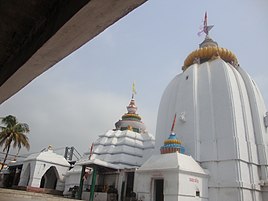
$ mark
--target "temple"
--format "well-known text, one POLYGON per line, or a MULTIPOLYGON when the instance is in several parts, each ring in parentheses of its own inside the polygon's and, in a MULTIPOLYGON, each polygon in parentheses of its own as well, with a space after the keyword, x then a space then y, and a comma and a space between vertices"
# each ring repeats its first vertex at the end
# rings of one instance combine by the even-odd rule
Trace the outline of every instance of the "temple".
POLYGON ((67 173, 66 178, 64 195, 70 194, 69 189, 75 186, 80 186, 80 196, 82 199, 89 200, 94 195, 95 199, 104 200, 114 199, 111 197, 116 197, 120 200, 127 200, 131 198, 133 190, 135 169, 141 166, 152 154, 154 149, 155 139, 153 135, 147 132, 145 124, 140 120, 142 119, 138 113, 137 115, 137 108, 133 93, 129 104, 127 107, 127 112, 123 115, 121 120, 117 121, 114 129, 110 130, 103 134, 99 135, 99 138, 94 142, 90 151, 85 153, 83 158, 77 162, 74 168, 67 173), (81 169, 84 180, 80 181, 81 169), (94 188, 94 193, 89 191, 94 188), (79 185, 81 181, 83 184, 79 185))
POLYGON ((172 201, 189 200, 197 200, 197 198, 202 198, 202 200, 208 200, 208 193, 207 189, 208 181, 208 172, 201 167, 192 157, 185 154, 185 149, 177 138, 176 133, 174 133, 174 129, 176 120, 176 114, 175 114, 169 138, 164 141, 164 145, 160 149, 160 154, 154 154, 139 168, 135 171, 135 180, 134 189, 138 196, 138 200, 172 201))
MULTIPOLYGON (((118 200, 129 200, 134 197, 138 200, 147 201, 202 201, 264 201, 268 200, 268 124, 267 111, 261 94, 255 82, 240 66, 237 57, 230 50, 221 47, 209 36, 209 32, 213 26, 207 26, 207 15, 205 15, 204 26, 201 33, 205 33, 205 38, 198 48, 188 55, 183 64, 181 73, 175 76, 173 80, 169 83, 162 96, 159 108, 157 122, 155 147, 152 155, 153 137, 147 133, 140 116, 136 113, 137 107, 133 96, 127 108, 127 113, 115 124, 115 128, 100 136, 90 154, 86 155, 91 159, 83 160, 78 162, 83 168, 82 174, 86 167, 91 167, 93 177, 96 170, 103 182, 97 184, 114 186, 119 195, 118 200), (112 176, 114 171, 119 171, 117 176, 112 176), (102 173, 104 166, 106 170, 102 173)), ((92 190, 94 178, 88 183, 92 190)))
POLYGON ((199 34, 205 33, 205 38, 198 48, 187 56, 182 67, 182 72, 175 76, 163 93, 159 107, 155 137, 147 131, 146 127, 137 111, 134 86, 131 99, 126 112, 120 120, 116 122, 114 128, 100 135, 98 139, 93 143, 91 149, 68 171, 68 163, 56 155, 49 149, 42 153, 31 156, 24 161, 20 185, 37 187, 54 186, 58 190, 62 190, 64 181, 64 195, 68 196, 76 191, 76 198, 86 200, 113 200, 128 201, 132 200, 147 201, 268 201, 268 114, 261 94, 255 82, 239 64, 237 57, 230 50, 221 47, 209 36, 209 32, 213 26, 208 26, 206 13, 203 30, 199 34), (51 174, 57 176, 57 180, 49 181, 51 174), (33 174, 37 168, 40 174, 33 174), (58 174, 64 174, 64 178, 58 174), (29 168, 33 166, 34 170, 29 168))
MULTIPOLYGON (((162 96, 159 108, 157 123, 155 154, 160 150, 166 137, 165 133, 169 131, 170 124, 175 113, 179 117, 174 130, 180 140, 182 141, 185 148, 185 153, 193 158, 200 166, 204 171, 208 172, 208 185, 202 188, 207 188, 208 194, 197 193, 201 198, 197 200, 226 201, 241 201, 250 200, 261 201, 268 200, 268 136, 266 108, 260 91, 254 81, 240 65, 234 53, 227 49, 219 46, 209 35, 208 31, 204 32, 206 35, 204 41, 200 44, 198 49, 193 51, 185 60, 182 68, 183 72, 175 76, 173 80, 169 83, 162 96)), ((170 180, 164 178, 164 186, 170 186, 170 180)), ((184 188, 185 183, 178 183, 178 188, 184 188)), ((168 191, 164 191, 165 201, 167 200, 168 191)), ((208 30, 205 26, 203 30, 208 30)))

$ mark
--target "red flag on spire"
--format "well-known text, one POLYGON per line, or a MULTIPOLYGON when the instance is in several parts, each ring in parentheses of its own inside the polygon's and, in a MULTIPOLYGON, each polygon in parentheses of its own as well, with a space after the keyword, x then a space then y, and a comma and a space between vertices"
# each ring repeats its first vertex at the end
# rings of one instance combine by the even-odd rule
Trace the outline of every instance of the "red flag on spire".
POLYGON ((203 23, 203 27, 200 28, 202 29, 198 32, 198 36, 201 36, 202 33, 205 33, 207 36, 209 33, 209 32, 213 27, 213 25, 208 26, 207 21, 208 21, 207 18, 207 12, 205 12, 204 22, 203 23))
POLYGON ((90 161, 92 154, 93 156, 93 152, 94 144, 93 142, 90 149, 89 159, 90 161))
POLYGON ((207 11, 205 12, 204 23, 204 27, 207 26, 207 11))
POLYGON ((175 124, 176 120, 176 112, 175 114, 172 126, 171 131, 172 134, 174 131, 175 124))
POLYGON ((207 20, 207 12, 205 12, 204 22, 204 26, 203 28, 204 34, 205 32, 207 36, 208 35, 208 31, 207 20))

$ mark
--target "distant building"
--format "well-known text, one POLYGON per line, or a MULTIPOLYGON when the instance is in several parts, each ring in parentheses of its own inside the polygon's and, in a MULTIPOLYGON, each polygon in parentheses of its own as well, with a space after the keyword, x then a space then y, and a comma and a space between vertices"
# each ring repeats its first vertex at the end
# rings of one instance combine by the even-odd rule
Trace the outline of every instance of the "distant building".
POLYGON ((59 191, 64 191, 64 176, 69 169, 70 165, 66 159, 62 156, 53 152, 51 145, 47 149, 39 153, 29 155, 23 162, 23 165, 18 186, 22 186, 26 187, 31 190, 43 192, 42 188, 43 189, 49 189, 59 191))

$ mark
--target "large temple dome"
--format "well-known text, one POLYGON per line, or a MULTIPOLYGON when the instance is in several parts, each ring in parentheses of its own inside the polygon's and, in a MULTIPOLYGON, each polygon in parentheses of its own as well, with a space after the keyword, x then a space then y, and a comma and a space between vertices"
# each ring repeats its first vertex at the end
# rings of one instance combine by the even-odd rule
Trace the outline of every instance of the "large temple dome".
MULTIPOLYGON (((175 130, 179 139, 183 141, 186 150, 186 154, 190 155, 205 168, 209 169, 211 175, 209 192, 211 200, 222 200, 221 193, 226 194, 231 193, 224 187, 229 186, 233 187, 232 192, 238 196, 242 192, 251 192, 249 201, 259 196, 261 197, 260 190, 266 188, 263 184, 268 181, 268 131, 264 119, 266 115, 266 108, 261 94, 256 84, 248 74, 239 66, 238 61, 234 54, 230 51, 224 48, 218 47, 217 43, 207 36, 203 43, 201 43, 199 48, 191 53, 185 60, 182 73, 178 74, 169 84, 165 90, 160 103, 157 122, 155 152, 158 152, 166 136, 162 135, 169 132, 170 123, 175 113, 179 116, 177 121, 175 130)), ((234 196, 224 200, 245 200, 234 196)))

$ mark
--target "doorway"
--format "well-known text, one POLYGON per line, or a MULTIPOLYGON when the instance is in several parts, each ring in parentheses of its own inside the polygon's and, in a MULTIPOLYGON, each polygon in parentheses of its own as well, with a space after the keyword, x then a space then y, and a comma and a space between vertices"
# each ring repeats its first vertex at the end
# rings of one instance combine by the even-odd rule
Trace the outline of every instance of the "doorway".
POLYGON ((155 179, 154 182, 154 201, 164 201, 164 196, 163 192, 164 186, 164 180, 162 179, 155 179))
POLYGON ((57 182, 58 178, 58 173, 55 167, 53 166, 49 168, 42 177, 41 180, 40 184, 40 188, 56 189, 57 182))
POLYGON ((126 190, 126 197, 128 198, 133 197, 133 193, 134 179, 134 172, 128 172, 127 175, 126 190))

